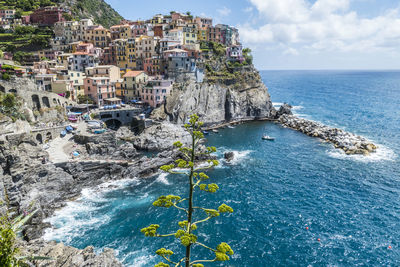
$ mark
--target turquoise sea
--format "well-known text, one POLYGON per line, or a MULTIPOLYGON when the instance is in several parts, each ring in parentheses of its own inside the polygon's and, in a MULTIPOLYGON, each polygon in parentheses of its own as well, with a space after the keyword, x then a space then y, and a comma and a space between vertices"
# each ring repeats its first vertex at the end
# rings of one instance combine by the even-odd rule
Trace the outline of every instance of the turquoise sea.
MULTIPOLYGON (((225 129, 208 137, 208 143, 219 148, 218 158, 222 158, 223 152, 234 151, 237 158, 231 164, 221 161, 222 165, 208 174, 219 185, 221 190, 215 195, 197 194, 196 202, 212 208, 217 208, 222 201, 235 208, 234 214, 220 217, 204 225, 198 239, 212 247, 223 241, 229 242, 236 254, 225 264, 212 264, 206 266, 397 266, 400 262, 400 162, 399 158, 400 142, 400 72, 366 71, 263 71, 261 74, 275 104, 288 102, 294 106, 294 112, 299 116, 318 121, 362 135, 379 144, 378 152, 371 156, 349 156, 318 140, 272 123, 257 122, 240 125, 233 129, 225 129), (261 136, 265 133, 276 138, 274 142, 261 141, 261 136)), ((81 248, 92 245, 99 251, 106 246, 116 249, 119 258, 128 266, 151 266, 161 259, 153 254, 158 248, 167 247, 179 254, 181 247, 171 239, 144 238, 139 229, 157 222, 165 232, 177 228, 169 222, 179 214, 173 210, 153 208, 151 204, 160 194, 186 194, 185 177, 161 174, 146 180, 124 180, 107 184, 100 187, 84 189, 82 197, 76 201, 72 202, 49 219, 54 228, 47 231, 46 238, 60 241, 81 248)), ((196 247, 194 251, 195 258, 213 258, 204 249, 196 247)))

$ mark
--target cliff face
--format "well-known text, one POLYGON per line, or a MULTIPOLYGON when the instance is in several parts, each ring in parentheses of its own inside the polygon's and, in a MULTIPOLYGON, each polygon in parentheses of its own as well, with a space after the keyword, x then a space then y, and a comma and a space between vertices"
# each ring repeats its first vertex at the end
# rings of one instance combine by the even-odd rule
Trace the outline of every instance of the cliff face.
POLYGON ((196 113, 200 116, 201 120, 208 124, 219 123, 246 119, 269 118, 273 118, 276 112, 272 105, 268 90, 261 80, 258 72, 252 66, 235 72, 234 75, 225 77, 224 79, 215 79, 215 77, 210 77, 202 83, 197 83, 193 81, 184 82, 177 85, 170 96, 167 100, 163 111, 167 114, 167 118, 172 122, 177 123, 185 123, 191 114, 196 113))

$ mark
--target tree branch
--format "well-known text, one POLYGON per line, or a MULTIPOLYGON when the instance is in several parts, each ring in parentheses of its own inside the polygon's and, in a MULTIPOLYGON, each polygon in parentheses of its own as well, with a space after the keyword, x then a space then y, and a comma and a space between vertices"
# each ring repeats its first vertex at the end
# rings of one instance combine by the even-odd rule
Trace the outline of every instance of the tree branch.
POLYGON ((210 216, 202 220, 198 221, 192 224, 196 224, 208 221, 210 219, 214 217, 212 216, 210 216))
POLYGON ((197 260, 190 263, 190 265, 192 265, 196 263, 199 263, 204 262, 202 263, 207 262, 215 262, 216 260, 216 258, 212 260, 197 260))
POLYGON ((214 252, 216 252, 216 250, 209 247, 199 242, 194 243, 197 244, 206 248, 214 252))

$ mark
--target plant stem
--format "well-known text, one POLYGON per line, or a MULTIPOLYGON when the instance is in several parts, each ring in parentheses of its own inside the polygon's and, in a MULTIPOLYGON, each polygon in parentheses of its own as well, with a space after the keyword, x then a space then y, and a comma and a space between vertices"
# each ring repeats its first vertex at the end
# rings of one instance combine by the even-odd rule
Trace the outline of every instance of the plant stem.
MULTIPOLYGON (((192 144, 191 159, 192 165, 189 178, 190 185, 189 190, 189 197, 188 202, 189 200, 188 217, 188 232, 190 235, 191 230, 191 226, 193 209, 193 176, 194 170, 195 150, 195 135, 193 132, 195 129, 195 124, 194 122, 192 133, 192 144)), ((191 244, 189 244, 186 248, 186 267, 190 267, 190 262, 191 244)))

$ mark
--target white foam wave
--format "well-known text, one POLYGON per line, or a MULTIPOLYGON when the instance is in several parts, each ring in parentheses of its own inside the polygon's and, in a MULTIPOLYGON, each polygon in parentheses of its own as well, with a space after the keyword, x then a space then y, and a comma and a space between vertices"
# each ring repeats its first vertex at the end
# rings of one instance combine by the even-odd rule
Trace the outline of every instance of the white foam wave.
POLYGON ((389 148, 382 145, 377 145, 377 149, 375 153, 372 153, 366 156, 362 155, 346 155, 345 152, 340 149, 331 148, 328 152, 328 155, 334 158, 340 159, 343 160, 352 160, 354 161, 367 163, 383 161, 395 161, 397 157, 397 155, 394 151, 389 148))
POLYGON ((272 102, 272 105, 276 108, 278 108, 284 104, 285 103, 277 102, 272 102))
POLYGON ((218 151, 218 156, 219 156, 223 159, 220 159, 220 162, 231 165, 236 165, 241 163, 250 158, 249 155, 255 151, 251 150, 242 150, 244 151, 233 150, 223 147, 217 149, 218 151), (234 158, 230 162, 226 161, 223 157, 226 152, 233 152, 234 154, 234 158))
POLYGON ((169 173, 161 173, 156 180, 157 182, 162 183, 166 185, 170 185, 170 184, 167 178, 168 174, 169 173))
POLYGON ((67 243, 71 242, 74 237, 82 235, 81 229, 86 227, 91 228, 96 225, 98 226, 107 223, 110 218, 106 215, 100 216, 99 217, 97 213, 95 217, 90 215, 99 207, 80 201, 72 201, 67 203, 65 207, 55 212, 55 214, 51 217, 46 219, 45 221, 51 224, 53 228, 47 228, 43 237, 46 240, 61 240, 67 243))
POLYGON ((81 229, 86 227, 89 228, 98 227, 107 223, 111 219, 106 215, 100 215, 95 211, 101 208, 102 203, 106 203, 111 200, 104 198, 105 193, 115 190, 122 189, 132 184, 137 184, 141 182, 135 177, 134 179, 126 179, 106 182, 95 187, 82 189, 81 195, 77 200, 66 202, 66 206, 58 210, 56 210, 53 216, 46 219, 43 221, 50 223, 52 227, 46 229, 43 238, 46 240, 61 240, 64 242, 69 243, 74 237, 82 235, 81 229))
POLYGON ((124 265, 126 266, 139 267, 149 266, 149 262, 154 262, 158 256, 155 255, 146 249, 144 247, 143 249, 135 251, 130 252, 125 255, 124 256, 121 260, 123 263, 127 260, 131 260, 131 258, 133 258, 133 262, 128 265, 124 265))

